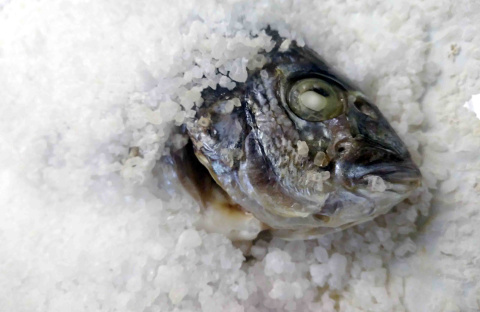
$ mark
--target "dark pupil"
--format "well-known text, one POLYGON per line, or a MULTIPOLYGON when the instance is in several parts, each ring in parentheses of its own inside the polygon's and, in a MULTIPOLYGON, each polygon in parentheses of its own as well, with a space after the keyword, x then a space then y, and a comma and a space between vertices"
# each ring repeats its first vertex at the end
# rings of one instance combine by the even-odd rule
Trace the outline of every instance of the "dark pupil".
POLYGON ((313 88, 313 91, 323 96, 324 97, 329 97, 330 94, 325 90, 321 88, 313 88))

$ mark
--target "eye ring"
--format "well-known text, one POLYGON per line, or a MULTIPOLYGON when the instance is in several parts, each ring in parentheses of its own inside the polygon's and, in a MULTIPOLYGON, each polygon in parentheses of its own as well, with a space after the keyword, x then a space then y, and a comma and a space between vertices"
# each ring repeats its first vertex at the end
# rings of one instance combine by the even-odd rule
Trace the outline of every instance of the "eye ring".
POLYGON ((312 121, 316 122, 331 119, 339 115, 344 112, 345 100, 345 93, 334 84, 330 83, 329 81, 318 78, 305 78, 296 81, 288 91, 287 100, 289 108, 299 117, 307 121, 312 121))

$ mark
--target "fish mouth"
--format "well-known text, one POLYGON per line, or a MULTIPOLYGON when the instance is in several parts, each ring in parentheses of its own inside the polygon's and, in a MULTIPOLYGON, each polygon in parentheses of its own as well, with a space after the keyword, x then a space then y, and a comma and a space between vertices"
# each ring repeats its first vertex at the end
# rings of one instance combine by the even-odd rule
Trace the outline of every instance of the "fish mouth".
POLYGON ((335 176, 346 188, 351 190, 363 185, 368 184, 368 176, 375 176, 379 177, 390 185, 392 190, 399 192, 404 192, 421 185, 421 172, 412 160, 408 152, 402 154, 386 146, 364 138, 360 138, 351 141, 349 148, 335 163, 335 176))
POLYGON ((418 182, 421 178, 421 174, 419 169, 413 164, 378 164, 361 168, 356 172, 353 178, 358 181, 369 175, 379 176, 384 180, 391 183, 402 184, 409 184, 413 182, 418 182))
POLYGON ((401 163, 382 163, 367 165, 350 164, 346 166, 349 170, 345 170, 345 166, 338 166, 341 168, 336 168, 336 172, 342 172, 342 167, 345 173, 340 175, 339 178, 347 189, 354 189, 361 185, 366 185, 368 181, 367 177, 372 176, 377 176, 390 184, 389 190, 400 192, 406 192, 421 185, 422 178, 421 173, 417 166, 412 161, 408 161, 401 163))

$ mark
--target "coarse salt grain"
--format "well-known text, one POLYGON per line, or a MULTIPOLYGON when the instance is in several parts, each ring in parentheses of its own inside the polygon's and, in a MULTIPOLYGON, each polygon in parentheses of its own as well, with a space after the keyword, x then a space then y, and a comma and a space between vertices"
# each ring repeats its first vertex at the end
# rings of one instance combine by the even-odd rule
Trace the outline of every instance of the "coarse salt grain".
POLYGON ((202 244, 202 240, 200 236, 196 230, 194 229, 189 229, 187 230, 186 230, 179 236, 178 241, 176 248, 177 251, 182 251, 200 246, 202 244))
POLYGON ((369 175, 364 178, 367 180, 368 184, 368 188, 373 192, 383 192, 386 190, 387 186, 385 182, 381 177, 369 175))
POLYGON ((304 141, 300 141, 300 139, 297 143, 297 150, 299 155, 303 157, 304 157, 308 155, 309 149, 307 143, 304 141))
POLYGON ((316 153, 314 160, 314 164, 317 166, 322 167, 326 166, 327 162, 327 157, 325 153, 321 151, 316 153))

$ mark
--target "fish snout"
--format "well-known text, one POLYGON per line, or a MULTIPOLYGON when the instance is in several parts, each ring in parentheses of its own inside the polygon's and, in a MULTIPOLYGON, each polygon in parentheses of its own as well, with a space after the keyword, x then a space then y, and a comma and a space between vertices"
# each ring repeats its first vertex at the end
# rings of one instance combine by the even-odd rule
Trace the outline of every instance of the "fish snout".
POLYGON ((397 190, 406 191, 419 186, 421 179, 421 174, 418 168, 412 160, 407 148, 400 138, 377 107, 369 101, 359 92, 349 93, 345 115, 337 118, 335 122, 331 122, 330 127, 332 138, 331 143, 327 150, 327 154, 334 160, 333 169, 335 177, 347 188, 353 188, 359 185, 364 185, 368 183, 368 176, 377 176, 394 185, 403 185, 397 190))
POLYGON ((421 182, 421 174, 419 169, 411 159, 409 155, 401 154, 396 151, 366 139, 357 137, 357 138, 345 141, 340 144, 340 149, 343 154, 339 155, 335 164, 335 176, 348 188, 353 188, 358 185, 367 184, 367 176, 377 176, 390 183, 408 186, 408 189, 419 186, 421 182))
POLYGON ((402 158, 410 158, 410 155, 405 145, 387 120, 376 106, 369 101, 361 94, 357 92, 353 95, 349 95, 348 100, 346 116, 350 127, 350 133, 352 137, 362 139, 380 146, 396 154, 402 158))

